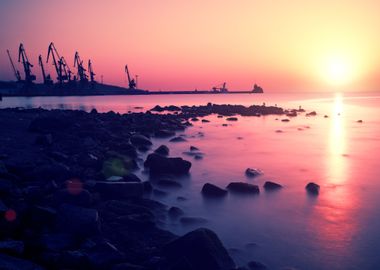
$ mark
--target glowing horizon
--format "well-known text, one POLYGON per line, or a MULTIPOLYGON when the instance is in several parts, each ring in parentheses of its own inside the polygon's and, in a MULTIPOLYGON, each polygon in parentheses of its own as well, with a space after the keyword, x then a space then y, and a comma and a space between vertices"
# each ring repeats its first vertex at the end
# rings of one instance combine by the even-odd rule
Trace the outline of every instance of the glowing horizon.
MULTIPOLYGON (((357 1, 306 1, 299 0, 287 1, 279 0, 275 5, 262 0, 254 1, 198 1, 186 2, 170 0, 159 1, 147 0, 138 2, 117 0, 109 1, 50 1, 46 0, 26 1, 3 0, 0 4, 0 36, 0 80, 14 80, 6 49, 10 49, 14 62, 17 62, 17 47, 22 41, 33 66, 33 72, 41 82, 41 72, 37 60, 40 53, 45 60, 49 43, 54 42, 61 55, 65 57, 72 70, 74 54, 77 50, 84 62, 91 58, 98 82, 103 74, 104 83, 127 86, 124 65, 128 64, 132 73, 139 76, 140 88, 152 90, 209 90, 213 86, 226 82, 229 90, 251 90, 254 83, 261 85, 267 91, 380 91, 380 30, 379 3, 373 0, 357 1)), ((57 78, 50 63, 47 68, 53 79, 57 78)), ((17 64, 22 75, 21 65, 17 64)))

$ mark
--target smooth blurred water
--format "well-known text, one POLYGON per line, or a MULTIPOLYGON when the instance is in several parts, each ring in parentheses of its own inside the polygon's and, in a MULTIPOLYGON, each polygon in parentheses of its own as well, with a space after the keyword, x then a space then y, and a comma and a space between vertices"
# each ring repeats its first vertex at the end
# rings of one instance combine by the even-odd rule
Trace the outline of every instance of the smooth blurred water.
MULTIPOLYGON (((180 180, 184 187, 163 197, 151 196, 171 206, 177 206, 183 209, 187 215, 206 218, 208 222, 202 225, 215 230, 238 263, 243 264, 251 260, 261 261, 271 269, 290 267, 297 269, 380 269, 380 170, 379 166, 380 152, 380 96, 359 94, 347 96, 336 94, 283 94, 237 95, 186 95, 73 97, 5 98, 0 106, 5 107, 11 106, 79 109, 104 111, 113 110, 118 112, 143 111, 157 105, 195 105, 209 102, 251 105, 256 104, 278 105, 287 108, 296 108, 300 105, 308 111, 316 110, 319 115, 307 118, 304 114, 281 123, 279 116, 251 117, 239 117, 238 122, 229 122, 214 115, 206 117, 211 123, 196 122, 184 132, 187 142, 172 143, 165 139, 155 139, 153 149, 161 144, 169 145, 171 156, 180 156, 192 161, 191 175, 180 180), (200 193, 203 184, 208 181, 224 188, 230 181, 241 181, 260 185, 261 194, 257 196, 241 196, 230 194, 223 200, 205 200, 200 193), (183 154, 191 145, 198 147, 205 155, 203 160, 196 160, 183 154), (321 186, 320 196, 312 197, 305 192, 305 185, 312 180, 321 186), (262 186, 269 179, 285 186, 279 192, 265 192, 262 186), (245 176, 244 172, 247 167, 258 168, 265 172, 262 176, 252 179, 245 176), (177 196, 186 197, 186 201, 178 201, 177 196), (364 123, 357 123, 360 118, 364 123)), ((181 235, 199 226, 184 226, 170 219, 163 226, 181 235)), ((146 174, 139 172, 141 178, 148 179, 146 174)))

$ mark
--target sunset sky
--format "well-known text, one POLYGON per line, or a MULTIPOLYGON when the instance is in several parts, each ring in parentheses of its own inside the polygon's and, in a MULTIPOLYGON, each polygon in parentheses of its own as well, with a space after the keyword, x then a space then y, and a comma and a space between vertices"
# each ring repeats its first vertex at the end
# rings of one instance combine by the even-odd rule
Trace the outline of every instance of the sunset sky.
MULTIPOLYGON (((127 63, 132 73, 139 75, 140 88, 152 90, 181 90, 208 89, 225 81, 230 90, 250 90, 255 82, 268 91, 380 91, 380 2, 376 0, 315 1, 295 0, 243 0, 237 1, 195 0, 190 1, 174 0, 143 0, 139 1, 121 0, 67 0, 63 1, 45 0, 0 0, 0 80, 14 80, 6 49, 10 49, 15 62, 19 43, 23 42, 33 67, 33 73, 41 80, 41 73, 37 60, 39 54, 46 58, 48 44, 53 41, 61 55, 72 65, 76 50, 86 63, 91 57, 97 81, 103 75, 105 83, 127 86, 123 67, 127 63)), ((48 68, 55 79, 56 75, 49 63, 48 68)))

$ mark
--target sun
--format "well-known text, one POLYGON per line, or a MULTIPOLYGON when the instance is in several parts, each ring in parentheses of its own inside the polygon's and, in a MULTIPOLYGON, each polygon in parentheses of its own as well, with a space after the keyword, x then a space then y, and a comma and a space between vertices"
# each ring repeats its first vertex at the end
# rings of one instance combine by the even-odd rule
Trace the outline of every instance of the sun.
POLYGON ((335 85, 342 85, 346 84, 350 81, 352 80, 352 66, 350 62, 347 58, 340 56, 332 56, 327 59, 324 69, 324 76, 328 83, 335 85))

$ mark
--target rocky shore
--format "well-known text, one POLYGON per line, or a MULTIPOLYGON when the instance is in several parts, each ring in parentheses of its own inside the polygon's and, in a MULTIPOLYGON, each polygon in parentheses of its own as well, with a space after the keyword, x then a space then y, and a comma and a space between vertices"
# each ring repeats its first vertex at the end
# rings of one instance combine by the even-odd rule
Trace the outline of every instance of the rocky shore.
MULTIPOLYGON (((279 107, 218 105, 208 104, 207 106, 179 107, 155 107, 152 112, 121 114, 112 112, 105 113, 77 111, 30 109, 4 109, 0 111, 0 269, 112 269, 117 270, 134 269, 229 270, 237 267, 216 234, 207 228, 200 228, 180 237, 159 227, 167 218, 181 216, 181 210, 147 198, 159 179, 161 185, 175 185, 176 176, 191 172, 191 162, 178 157, 169 157, 169 149, 166 145, 153 150, 151 138, 173 138, 177 132, 186 129, 198 117, 215 113, 222 117, 235 115, 256 116, 271 114, 281 115, 291 113, 279 107), (143 181, 133 173, 139 170, 149 171, 149 181, 143 181), (145 161, 140 158, 143 152, 149 154, 145 161), (175 113, 163 114, 164 110, 175 113)), ((202 192, 222 197, 227 191, 208 185, 202 192)), ((236 184, 228 189, 240 191, 236 184)))

